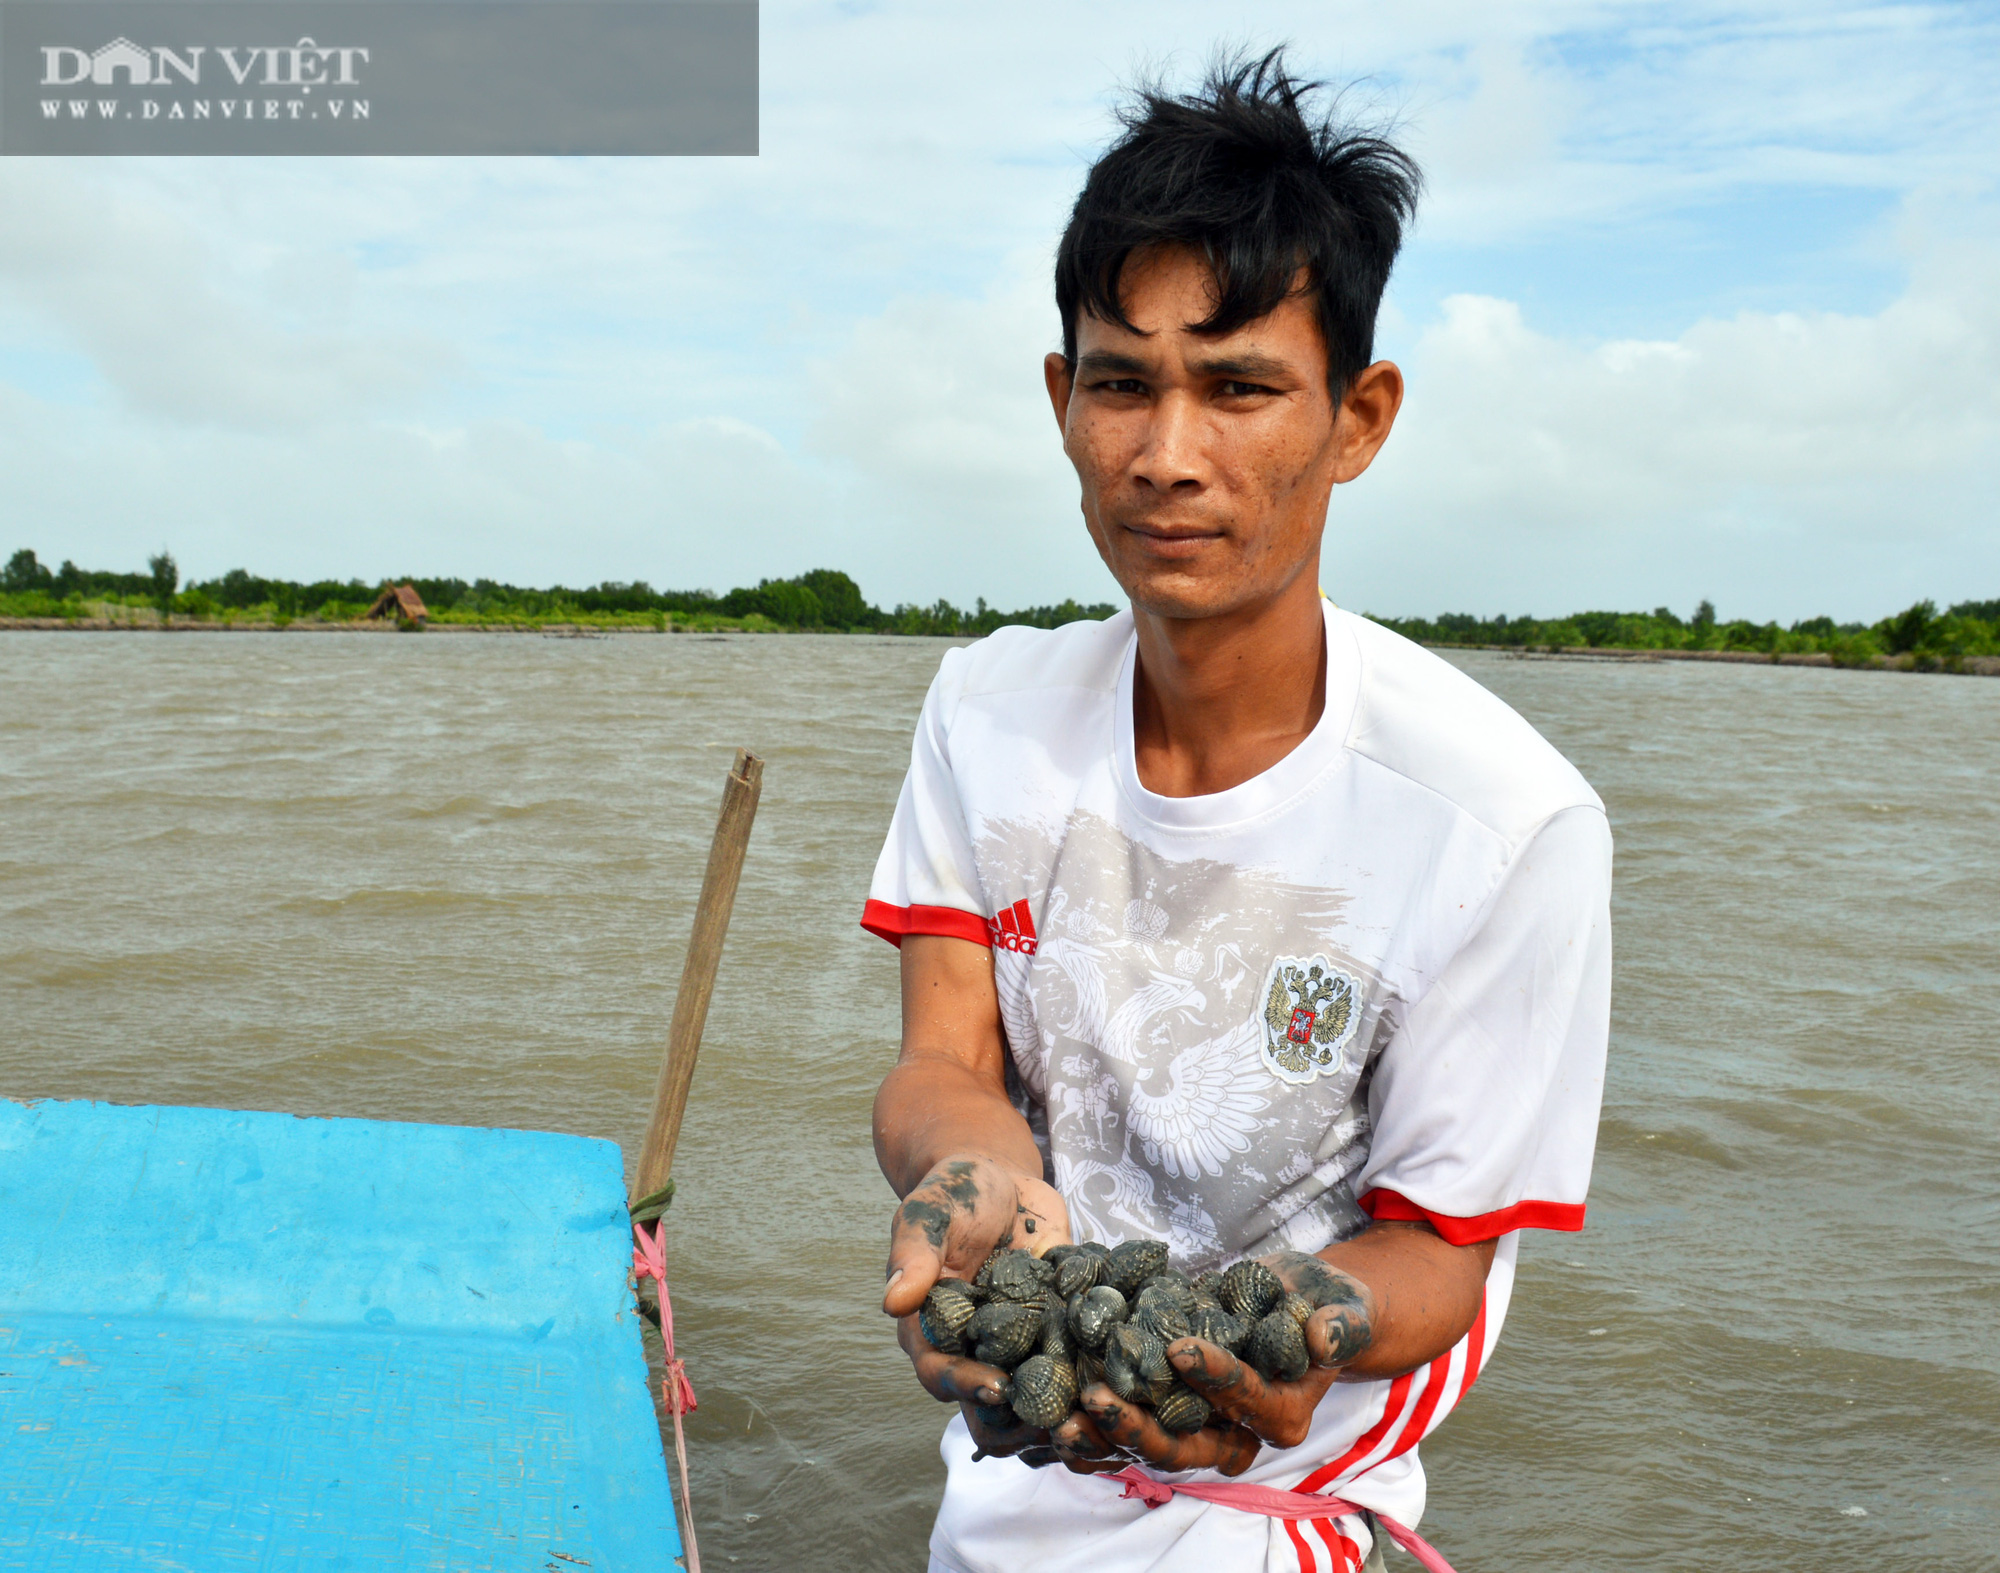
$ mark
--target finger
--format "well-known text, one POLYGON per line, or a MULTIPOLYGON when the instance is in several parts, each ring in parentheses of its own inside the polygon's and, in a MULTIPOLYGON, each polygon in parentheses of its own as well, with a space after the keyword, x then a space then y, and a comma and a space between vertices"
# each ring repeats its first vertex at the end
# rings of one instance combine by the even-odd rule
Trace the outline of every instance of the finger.
POLYGON ((1232 1425, 1218 1428, 1218 1463, 1214 1466, 1222 1475, 1234 1477, 1245 1472, 1258 1457, 1263 1447, 1262 1439, 1244 1427, 1232 1425))
POLYGON ((1256 1371, 1220 1347, 1198 1338, 1183 1338, 1169 1345, 1167 1358, 1183 1381, 1205 1398, 1217 1412, 1233 1422, 1250 1423, 1263 1416, 1272 1399, 1270 1386, 1256 1371))
POLYGON ((1254 1432, 1263 1442, 1282 1448, 1297 1446, 1305 1439, 1313 1412, 1335 1377, 1332 1369, 1309 1367, 1301 1382, 1270 1381, 1225 1351, 1198 1339, 1183 1339, 1169 1346, 1168 1358, 1184 1381, 1207 1398, 1218 1415, 1254 1432))
POLYGON ((885 1314, 901 1317, 916 1312, 942 1272, 953 1213, 949 1200, 926 1185, 919 1185, 900 1205, 893 1220, 883 1307, 885 1314))
POLYGON ((1106 1459, 1093 1459, 1070 1456, 1057 1449, 1060 1460, 1069 1472, 1081 1475, 1091 1475, 1116 1473, 1131 1466, 1132 1461, 1129 1456, 1121 1453, 1106 1459))
POLYGON ((1051 1431, 1051 1440, 1066 1455, 1065 1460, 1092 1463, 1108 1461, 1115 1469, 1124 1458, 1103 1435, 1092 1418, 1078 1409, 1051 1431))
POLYGON ((1345 1365, 1364 1352, 1371 1340, 1372 1330, 1365 1312, 1358 1305, 1329 1305, 1317 1310, 1305 1326, 1305 1340, 1313 1365, 1323 1369, 1336 1369, 1345 1365))
POLYGON ((961 1407, 967 1428, 975 1444, 975 1458, 986 1456, 1014 1456, 1029 1448, 1049 1445, 1047 1431, 1021 1423, 1010 1409, 965 1402, 961 1407))
POLYGON ((1207 1468, 1230 1474, 1240 1473, 1257 1456, 1258 1440, 1238 1425, 1224 1429, 1208 1427, 1182 1435, 1167 1431, 1147 1409, 1120 1401, 1109 1388, 1100 1385, 1086 1391, 1083 1404, 1105 1438, 1165 1473, 1207 1468))

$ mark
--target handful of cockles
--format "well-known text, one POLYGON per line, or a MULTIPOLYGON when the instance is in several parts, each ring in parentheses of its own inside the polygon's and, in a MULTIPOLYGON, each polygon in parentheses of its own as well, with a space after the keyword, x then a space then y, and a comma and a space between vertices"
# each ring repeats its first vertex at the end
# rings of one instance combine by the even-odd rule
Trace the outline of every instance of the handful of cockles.
POLYGON ((1042 1256, 1007 1247, 992 1253, 970 1281, 945 1277, 932 1286, 919 1316, 921 1335, 941 1353, 966 1356, 1008 1373, 1004 1405, 980 1406, 980 1420, 992 1426, 1054 1428, 1070 1415, 1083 1388, 1102 1381, 1124 1401, 1148 1408, 1166 1430, 1188 1434, 1211 1422, 1211 1405, 1178 1377, 1166 1355, 1171 1342, 1192 1336, 1217 1345, 1273 1381, 1298 1381, 1310 1364, 1304 1329, 1317 1305, 1309 1296, 1290 1291, 1269 1265, 1251 1259, 1191 1277, 1170 1267, 1168 1246, 1159 1240, 1137 1239, 1110 1248, 1097 1243, 1055 1246, 1042 1256))

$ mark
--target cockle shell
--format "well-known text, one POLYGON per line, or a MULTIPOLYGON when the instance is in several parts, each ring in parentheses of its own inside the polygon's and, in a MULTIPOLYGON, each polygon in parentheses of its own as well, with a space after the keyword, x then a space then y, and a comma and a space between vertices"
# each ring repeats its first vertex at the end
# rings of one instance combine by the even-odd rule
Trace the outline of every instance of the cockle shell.
POLYGON ((1124 1400, 1150 1406, 1174 1384, 1175 1376, 1166 1356, 1164 1343, 1152 1333, 1127 1322, 1113 1329, 1105 1347, 1103 1358, 1106 1383, 1124 1400))
POLYGON ((951 1331, 938 1322, 930 1306, 926 1304, 919 1312, 919 1329, 924 1340, 940 1353, 956 1356, 965 1354, 965 1347, 959 1334, 951 1331))
POLYGON ((1165 1343, 1149 1334, 1145 1339, 1136 1368, 1139 1376, 1146 1386, 1148 1401, 1155 1403, 1175 1386, 1177 1378, 1167 1357, 1165 1343))
POLYGON ((1133 1297, 1145 1280, 1167 1267, 1169 1256, 1168 1249, 1164 1242, 1156 1240, 1133 1240, 1113 1248, 1110 1253, 1106 1280, 1128 1298, 1133 1297))
POLYGON ((1190 1335, 1204 1340, 1232 1354, 1239 1354, 1251 1331, 1251 1325, 1232 1315, 1218 1305, 1199 1305, 1190 1320, 1190 1335))
POLYGON ((1068 1325, 1068 1308, 1066 1302, 1054 1289, 1045 1291, 1042 1303, 1043 1311, 1043 1324, 1040 1354, 1067 1361, 1074 1357, 1068 1325))
POLYGON ((1141 1286, 1141 1294, 1151 1290, 1170 1297, 1190 1315, 1197 1299, 1191 1282, 1183 1273, 1170 1269, 1166 1269, 1149 1276, 1141 1286))
POLYGON ((1284 1284, 1267 1265, 1252 1258, 1234 1264, 1224 1275, 1219 1290, 1220 1303, 1232 1314, 1254 1323, 1266 1316, 1285 1295, 1284 1284))
POLYGON ((1102 1283, 1106 1259, 1094 1253, 1078 1249, 1057 1265, 1056 1287, 1066 1300, 1102 1283))
POLYGON ((1012 1405, 1014 1413, 1026 1424, 1047 1429, 1060 1424, 1074 1408, 1079 1389, 1076 1369, 1067 1361, 1041 1353, 1026 1360, 1014 1371, 1012 1405))
POLYGON ((1185 1433, 1199 1429, 1211 1416, 1212 1408, 1206 1399, 1183 1383, 1175 1382, 1154 1405, 1155 1414, 1161 1425, 1171 1432, 1185 1433))
POLYGON ((1282 1305, 1257 1323, 1249 1339, 1245 1359, 1266 1378, 1287 1382, 1300 1380, 1308 1368, 1309 1358, 1300 1322, 1282 1305))
POLYGON ((1124 1297, 1115 1289, 1105 1284, 1088 1290, 1068 1303, 1069 1328, 1080 1348, 1094 1352, 1102 1349, 1110 1328, 1127 1320, 1128 1307, 1124 1297))
POLYGON ((1111 1329, 1104 1345, 1102 1357, 1106 1384, 1122 1399, 1136 1403, 1145 1386, 1138 1372, 1138 1363, 1146 1334, 1128 1324, 1122 1324, 1111 1329))
POLYGON ((1188 1336, 1192 1328, 1188 1312, 1192 1307, 1191 1296, 1184 1305, 1169 1289, 1149 1287, 1142 1289, 1132 1308, 1130 1321, 1151 1331, 1164 1342, 1188 1336))
POLYGON ((927 1296, 920 1315, 920 1328, 926 1340, 943 1353, 958 1354, 963 1352, 962 1333, 978 1308, 969 1285, 958 1279, 939 1279, 927 1296))
POLYGON ((981 1269, 987 1291, 993 1298, 1022 1303, 1039 1303, 1044 1291, 1053 1285, 1057 1271, 1052 1266, 1024 1251, 1008 1249, 994 1252, 981 1269))
POLYGON ((1044 1314, 1041 1305, 1025 1305, 1003 1300, 995 1300, 979 1308, 964 1329, 962 1340, 980 1362, 1009 1371, 1037 1348, 1042 1339, 1044 1314))

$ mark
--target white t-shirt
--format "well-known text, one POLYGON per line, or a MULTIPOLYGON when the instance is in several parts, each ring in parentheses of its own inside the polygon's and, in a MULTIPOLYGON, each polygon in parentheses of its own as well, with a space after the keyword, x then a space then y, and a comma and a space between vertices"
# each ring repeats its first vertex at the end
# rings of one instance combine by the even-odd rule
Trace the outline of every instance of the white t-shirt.
MULTIPOLYGON (((1380 1219, 1427 1219, 1451 1242, 1499 1241, 1480 1319, 1462 1343, 1425 1369, 1394 1381, 1335 1385, 1300 1448, 1264 1451, 1244 1480, 1339 1494, 1414 1525, 1425 1491, 1414 1447, 1468 1388, 1497 1337, 1512 1280, 1516 1229, 1582 1227, 1609 1030, 1611 838, 1600 801, 1572 766, 1501 700, 1429 652, 1326 603, 1326 707, 1311 736, 1268 771, 1224 793, 1176 800, 1149 792, 1137 778, 1132 731, 1135 642, 1130 614, 1047 632, 1013 627, 946 655, 921 714, 908 773, 862 921, 883 938, 936 933, 992 946, 1014 1100, 1027 1117, 1079 1239, 1163 1238, 1190 1271, 1284 1248, 1312 1253, 1380 1219)), ((931 1549, 941 1566, 966 1572, 1341 1568, 1368 1550, 1359 1520, 1288 1524, 1181 1498, 1151 1511, 1101 1480, 971 1455, 961 1422, 944 1439, 950 1478, 931 1549)))

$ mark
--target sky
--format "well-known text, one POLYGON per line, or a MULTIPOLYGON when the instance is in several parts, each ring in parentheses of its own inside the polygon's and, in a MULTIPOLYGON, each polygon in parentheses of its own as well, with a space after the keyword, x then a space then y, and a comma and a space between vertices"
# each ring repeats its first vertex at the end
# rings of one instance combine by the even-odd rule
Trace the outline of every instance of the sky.
POLYGON ((1186 84, 1219 48, 1290 45, 1296 69, 1344 85, 1348 112, 1392 132, 1424 165, 1428 193, 1384 302, 1376 350, 1405 368, 1410 396, 1382 457, 1332 498, 1321 577, 1338 602, 1390 616, 1716 605, 1724 617, 1873 619, 1913 602, 2000 596, 2000 5, 1400 0, 1396 5, 1020 0, 998 6, 765 0, 760 151, 753 159, 0 159, 0 550, 133 571, 164 545, 192 578, 237 568, 297 578, 407 574, 718 589, 824 566, 850 571, 871 600, 1018 605, 1117 596, 1083 531, 1039 364, 1060 337, 1048 283, 1053 247, 1090 158, 1112 137, 1121 87, 1149 74, 1186 84))

